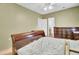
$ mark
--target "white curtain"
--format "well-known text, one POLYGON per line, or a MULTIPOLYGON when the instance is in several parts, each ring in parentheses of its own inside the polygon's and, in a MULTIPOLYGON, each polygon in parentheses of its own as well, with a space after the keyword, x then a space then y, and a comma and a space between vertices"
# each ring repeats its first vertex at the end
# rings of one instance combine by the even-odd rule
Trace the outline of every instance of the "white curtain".
POLYGON ((47 19, 38 19, 38 29, 40 29, 44 30, 46 37, 47 35, 47 19))
POLYGON ((53 16, 52 18, 48 18, 48 33, 49 37, 51 34, 53 38, 54 36, 54 32, 55 22, 55 18, 53 16))
POLYGON ((38 29, 40 29, 44 30, 46 36, 50 36, 50 32, 52 34, 52 36, 54 36, 54 32, 55 22, 55 18, 51 17, 53 18, 43 19, 38 18, 38 26, 37 24, 38 29), (50 30, 51 30, 52 31, 50 31, 50 30))

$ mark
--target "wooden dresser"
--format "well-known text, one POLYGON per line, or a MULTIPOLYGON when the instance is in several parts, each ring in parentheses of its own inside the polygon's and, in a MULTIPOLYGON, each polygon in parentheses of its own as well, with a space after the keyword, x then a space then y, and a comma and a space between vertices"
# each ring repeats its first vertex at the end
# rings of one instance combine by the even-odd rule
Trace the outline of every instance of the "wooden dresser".
POLYGON ((73 36, 74 34, 74 39, 77 40, 79 40, 79 32, 74 32, 73 36))
POLYGON ((79 32, 79 28, 79 27, 54 27, 54 37, 57 38, 63 38, 75 40, 79 40, 79 33, 78 33, 74 33, 73 30, 74 28, 75 30, 75 32, 77 32, 78 31, 79 32))

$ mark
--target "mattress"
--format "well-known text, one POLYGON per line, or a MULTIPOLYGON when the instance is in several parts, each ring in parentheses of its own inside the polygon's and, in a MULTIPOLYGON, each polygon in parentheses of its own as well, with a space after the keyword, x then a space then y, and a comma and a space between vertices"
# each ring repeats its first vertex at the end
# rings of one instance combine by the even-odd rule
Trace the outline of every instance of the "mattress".
POLYGON ((17 54, 22 55, 64 55, 65 51, 64 50, 65 44, 65 40, 63 39, 54 38, 48 37, 44 37, 40 38, 40 39, 29 44, 17 50, 17 54))

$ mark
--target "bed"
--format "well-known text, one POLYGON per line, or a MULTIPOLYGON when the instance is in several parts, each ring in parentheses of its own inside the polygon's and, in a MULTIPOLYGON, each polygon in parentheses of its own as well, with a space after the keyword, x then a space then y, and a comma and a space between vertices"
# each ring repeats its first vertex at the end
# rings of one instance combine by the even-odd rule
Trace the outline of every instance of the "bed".
MULTIPOLYGON (((13 47, 13 54, 24 55, 63 55, 70 54, 69 50, 70 51, 74 51, 78 52, 78 48, 77 50, 71 49, 69 48, 70 44, 70 41, 71 43, 74 39, 72 29, 74 28, 70 27, 67 28, 63 27, 55 27, 54 30, 54 36, 53 38, 51 34, 51 37, 45 37, 45 34, 43 30, 37 31, 25 32, 27 33, 13 34, 11 35, 12 39, 13 47)), ((79 29, 78 27, 75 28, 79 29)))
POLYGON ((64 55, 65 53, 65 45, 66 43, 64 39, 62 39, 58 40, 57 38, 47 37, 43 37, 38 40, 33 42, 28 45, 25 46, 18 50, 17 51, 18 54, 21 55, 64 55))
POLYGON ((24 46, 29 44, 36 40, 37 40, 42 37, 45 37, 44 31, 42 30, 38 31, 34 31, 22 33, 14 34, 11 35, 12 39, 12 52, 15 56, 17 53, 16 51, 21 48, 24 47, 24 46))
POLYGON ((54 27, 54 37, 57 38, 65 38, 67 43, 69 47, 69 54, 72 55, 79 55, 79 27, 54 27))

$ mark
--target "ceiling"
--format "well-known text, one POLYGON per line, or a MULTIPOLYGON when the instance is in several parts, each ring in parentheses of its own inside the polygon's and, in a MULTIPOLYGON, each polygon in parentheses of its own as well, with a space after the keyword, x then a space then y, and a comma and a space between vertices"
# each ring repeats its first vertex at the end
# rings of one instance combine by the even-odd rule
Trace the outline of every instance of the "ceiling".
POLYGON ((70 8, 74 7, 79 6, 79 3, 50 3, 53 4, 54 8, 50 10, 44 11, 43 9, 46 5, 48 3, 19 3, 17 4, 31 10, 40 14, 48 14, 49 13, 58 11, 70 8))

